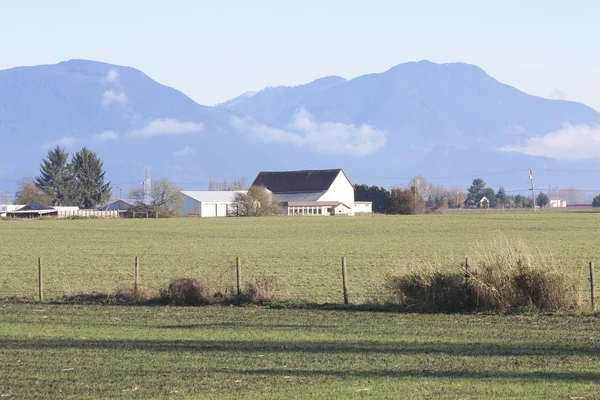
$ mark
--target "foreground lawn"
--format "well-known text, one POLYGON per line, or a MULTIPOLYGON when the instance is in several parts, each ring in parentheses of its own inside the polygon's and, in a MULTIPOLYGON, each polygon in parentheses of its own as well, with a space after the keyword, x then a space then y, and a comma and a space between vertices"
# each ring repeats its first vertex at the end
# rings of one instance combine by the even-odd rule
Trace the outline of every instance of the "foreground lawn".
POLYGON ((37 256, 43 259, 46 297, 54 298, 70 293, 98 291, 113 292, 121 285, 133 283, 135 256, 141 256, 141 279, 155 294, 174 277, 190 276, 202 279, 217 290, 224 291, 235 285, 235 257, 241 256, 243 280, 251 280, 264 275, 277 277, 291 297, 320 302, 342 302, 340 258, 347 255, 351 303, 360 303, 381 295, 383 278, 387 272, 405 265, 441 262, 451 267, 461 268, 464 260, 478 244, 487 244, 498 238, 520 239, 532 249, 554 254, 564 261, 563 266, 580 274, 583 288, 587 281, 589 260, 600 264, 597 239, 600 235, 600 213, 546 212, 477 213, 406 216, 369 216, 346 218, 275 217, 271 218, 200 218, 161 220, 150 219, 124 220, 0 221, 0 236, 3 240, 0 255, 0 298, 11 295, 34 297, 37 293, 37 256))
POLYGON ((416 315, 410 314, 292 310, 270 310, 257 308, 219 307, 194 308, 31 305, 9 303, 0 310, 0 397, 14 399, 39 398, 83 399, 112 398, 360 398, 564 398, 575 397, 600 398, 600 370, 599 321, 597 317, 569 316, 416 315))

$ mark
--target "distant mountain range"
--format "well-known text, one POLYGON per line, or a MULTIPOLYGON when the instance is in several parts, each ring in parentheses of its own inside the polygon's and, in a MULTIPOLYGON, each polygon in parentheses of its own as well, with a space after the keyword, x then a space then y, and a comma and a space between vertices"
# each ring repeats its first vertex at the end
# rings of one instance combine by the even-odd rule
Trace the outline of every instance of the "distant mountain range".
POLYGON ((335 76, 318 79, 305 85, 272 87, 256 92, 249 92, 215 107, 201 106, 177 90, 160 84, 136 69, 85 60, 72 60, 53 65, 13 68, 0 73, 0 190, 14 190, 15 181, 24 175, 35 175, 47 149, 57 143, 73 153, 85 145, 97 152, 104 162, 110 180, 125 192, 144 178, 143 166, 151 165, 153 178, 169 177, 188 190, 207 188, 209 179, 247 178, 250 182, 260 170, 343 168, 354 182, 382 185, 403 184, 414 175, 421 174, 433 182, 448 185, 468 186, 473 178, 482 176, 490 186, 504 185, 507 190, 526 190, 529 185, 528 170, 532 168, 539 188, 574 186, 599 190, 600 113, 580 103, 534 97, 497 81, 475 66, 461 63, 437 64, 426 61, 401 64, 385 72, 366 75, 350 80, 335 76))

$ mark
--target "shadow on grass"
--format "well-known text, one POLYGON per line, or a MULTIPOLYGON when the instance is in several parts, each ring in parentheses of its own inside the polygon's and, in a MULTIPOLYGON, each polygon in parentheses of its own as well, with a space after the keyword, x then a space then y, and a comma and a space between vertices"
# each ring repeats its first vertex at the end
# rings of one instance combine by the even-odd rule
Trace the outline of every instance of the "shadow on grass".
POLYGON ((69 348, 86 350, 93 349, 109 350, 113 351, 144 350, 156 352, 236 352, 248 354, 284 353, 363 354, 418 355, 437 354, 464 356, 570 356, 578 355, 595 356, 600 355, 600 346, 593 342, 585 344, 544 342, 488 343, 475 342, 471 343, 439 342, 398 342, 358 341, 352 342, 331 340, 327 341, 288 341, 250 340, 246 341, 236 340, 107 340, 61 339, 34 338, 36 339, 0 339, 0 348, 9 349, 19 349, 48 350, 69 348))
MULTIPOLYGON (((548 381, 600 382, 600 373, 596 372, 559 372, 537 371, 523 371, 525 370, 511 372, 507 371, 486 372, 461 370, 462 371, 452 370, 447 371, 433 370, 398 370, 390 369, 384 370, 380 369, 365 371, 348 371, 313 369, 264 369, 236 370, 237 373, 248 375, 275 375, 304 377, 323 376, 334 376, 342 378, 402 378, 413 377, 446 378, 487 379, 519 379, 526 380, 530 382, 537 380, 548 381)), ((215 372, 231 373, 231 370, 215 370, 215 372)))
POLYGON ((296 324, 252 324, 236 322, 224 322, 220 323, 200 323, 176 325, 156 325, 155 328, 164 329, 211 329, 223 327, 229 327, 238 329, 249 328, 274 329, 287 329, 292 330, 301 329, 305 330, 324 329, 336 329, 340 327, 333 325, 318 325, 296 324))

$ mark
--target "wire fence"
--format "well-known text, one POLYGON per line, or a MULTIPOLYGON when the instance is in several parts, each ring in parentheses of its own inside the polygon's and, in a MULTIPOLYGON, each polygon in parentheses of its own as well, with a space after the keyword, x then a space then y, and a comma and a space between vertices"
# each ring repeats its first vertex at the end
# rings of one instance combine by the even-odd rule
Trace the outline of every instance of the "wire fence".
POLYGON ((124 254, 116 255, 88 254, 73 258, 71 254, 68 259, 52 256, 39 257, 32 255, 24 255, 2 262, 2 273, 0 277, 0 299, 13 297, 38 300, 42 289, 43 300, 52 300, 80 294, 102 293, 109 294, 116 293, 120 288, 133 287, 137 284, 143 286, 155 296, 174 279, 184 277, 195 278, 208 286, 213 292, 232 293, 238 286, 243 287, 262 278, 274 278, 279 291, 286 299, 323 303, 343 303, 346 296, 350 303, 359 304, 382 298, 386 294, 382 284, 383 277, 367 268, 361 268, 348 259, 346 269, 342 269, 342 258, 330 259, 308 256, 300 265, 310 265, 309 269, 296 267, 298 260, 274 259, 267 255, 257 259, 241 257, 236 265, 237 257, 217 260, 210 258, 193 258, 187 254, 177 253, 130 255, 124 254), (265 264, 271 266, 267 271, 265 264), (344 270, 347 274, 344 279, 344 270))
MULTIPOLYGON (((65 297, 88 294, 115 294, 121 289, 142 286, 154 296, 158 296, 161 289, 167 288, 172 279, 187 277, 199 280, 216 293, 233 294, 240 288, 263 278, 274 278, 279 294, 285 299, 318 303, 351 304, 360 304, 384 301, 390 299, 390 294, 385 284, 386 276, 385 271, 375 270, 364 265, 353 264, 352 258, 340 257, 335 259, 306 255, 306 260, 290 259, 265 255, 260 258, 233 257, 226 259, 203 258, 183 253, 151 253, 145 252, 138 256, 126 254, 88 254, 77 257, 70 255, 68 259, 55 256, 38 257, 24 254, 1 260, 2 272, 0 276, 0 299, 17 297, 28 300, 58 300, 65 297)), ((584 308, 590 307, 595 311, 594 263, 588 262, 581 270, 581 296, 584 308)))

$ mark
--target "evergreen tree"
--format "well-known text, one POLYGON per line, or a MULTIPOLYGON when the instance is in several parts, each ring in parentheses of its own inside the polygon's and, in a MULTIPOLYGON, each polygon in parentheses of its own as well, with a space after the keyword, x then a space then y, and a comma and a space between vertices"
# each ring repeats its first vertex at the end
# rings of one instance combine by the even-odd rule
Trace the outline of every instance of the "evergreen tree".
POLYGON ((78 203, 81 208, 88 209, 96 208, 110 199, 111 193, 110 182, 104 183, 105 170, 103 172, 103 163, 97 156, 95 152, 91 151, 87 148, 83 147, 80 152, 76 153, 71 161, 70 168, 73 172, 78 187, 79 195, 78 203))
POLYGON ((549 198, 547 194, 543 192, 540 192, 536 197, 536 203, 539 207, 543 207, 549 204, 549 198))
POLYGON ((35 185, 46 195, 51 199, 51 205, 60 206, 66 206, 78 203, 77 185, 73 176, 72 170, 69 167, 68 160, 69 154, 57 145, 54 149, 48 151, 47 159, 44 160, 40 166, 40 176, 35 178, 35 185))
POLYGON ((479 178, 473 179, 473 181, 471 186, 467 190, 468 194, 466 200, 467 202, 474 205, 478 205, 480 200, 484 197, 484 190, 486 185, 483 179, 479 178))
POLYGON ((504 188, 501 186, 498 190, 496 195, 496 199, 498 204, 498 207, 502 208, 506 207, 507 200, 507 196, 504 188))

